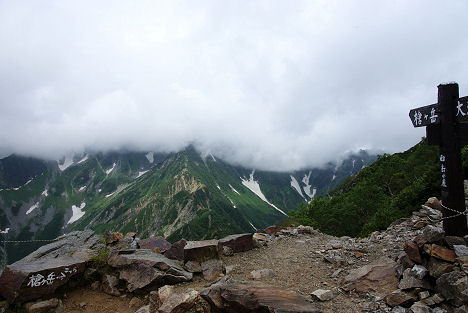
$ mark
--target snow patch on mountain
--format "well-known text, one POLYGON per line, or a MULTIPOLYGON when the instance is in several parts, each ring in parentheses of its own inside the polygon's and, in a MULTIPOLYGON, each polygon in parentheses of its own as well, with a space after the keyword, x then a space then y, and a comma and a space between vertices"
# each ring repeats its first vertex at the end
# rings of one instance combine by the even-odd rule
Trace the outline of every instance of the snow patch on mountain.
POLYGON ((136 178, 139 178, 140 177, 149 171, 150 170, 145 170, 147 171, 140 171, 137 176, 136 178))
POLYGON ((149 152, 144 156, 147 158, 148 162, 152 164, 154 161, 154 154, 153 152, 149 152))
POLYGON ((236 206, 232 200, 231 198, 230 200, 230 198, 226 196, 231 203, 234 209, 235 207, 236 209, 236 206))
POLYGON ((86 159, 87 161, 89 157, 87 153, 81 160, 76 163, 79 164, 80 164, 86 161, 86 159))
POLYGON ((30 214, 32 211, 39 207, 39 202, 36 203, 32 206, 26 211, 26 215, 30 214))
POLYGON ((109 175, 114 169, 116 165, 116 163, 114 162, 111 168, 107 170, 106 169, 106 174, 109 175))
POLYGON ((273 204, 269 202, 263 194, 260 188, 260 186, 258 182, 254 180, 254 176, 255 170, 253 170, 248 180, 244 178, 241 178, 242 184, 249 189, 254 193, 262 200, 274 208, 278 211, 287 216, 287 214, 273 204))
POLYGON ((85 186, 87 185, 83 186, 79 188, 79 192, 81 192, 87 187, 85 186))
POLYGON ((78 220, 82 217, 84 216, 85 212, 82 211, 86 204, 85 202, 82 202, 80 206, 81 207, 78 207, 74 205, 72 205, 72 216, 68 222, 66 223, 69 224, 70 224, 78 220))
POLYGON ((290 175, 291 180, 290 185, 291 183, 291 187, 293 187, 299 194, 303 199, 304 197, 304 196, 301 190, 301 188, 298 182, 294 176, 290 175))
POLYGON ((239 195, 241 194, 233 187, 233 186, 229 184, 230 187, 233 191, 239 195))
POLYGON ((73 164, 73 156, 69 155, 67 156, 65 156, 65 160, 64 160, 63 164, 58 164, 60 171, 63 171, 73 164))
MULTIPOLYGON (((309 173, 303 177, 302 181, 305 186, 304 185, 303 189, 305 193, 309 198, 313 198, 315 194, 316 193, 311 193, 311 187, 312 187, 309 182, 311 174, 311 171, 309 171, 309 173)), ((317 190, 314 187, 315 191, 317 190)))
POLYGON ((249 223, 256 232, 257 230, 257 229, 249 220, 249 223))
POLYGON ((210 155, 214 162, 216 162, 216 160, 214 156, 210 153, 209 155, 210 155))
POLYGON ((41 194, 42 196, 47 197, 48 195, 48 191, 46 188, 41 194))
POLYGON ((105 195, 105 198, 111 197, 114 193, 115 194, 116 191, 113 192, 109 194, 105 195))
POLYGON ((216 187, 220 190, 221 190, 220 186, 216 183, 216 187))

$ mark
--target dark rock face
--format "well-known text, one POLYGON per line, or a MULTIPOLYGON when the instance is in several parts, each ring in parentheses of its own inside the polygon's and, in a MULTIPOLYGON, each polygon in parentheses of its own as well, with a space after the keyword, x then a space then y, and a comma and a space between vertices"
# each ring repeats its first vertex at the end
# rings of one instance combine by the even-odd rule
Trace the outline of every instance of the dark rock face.
POLYGON ((114 251, 109 255, 108 264, 116 269, 119 273, 119 278, 126 281, 128 291, 132 292, 138 289, 144 288, 150 285, 162 286, 168 284, 173 284, 192 280, 193 274, 186 271, 173 261, 160 254, 154 253, 152 251, 143 249, 137 250, 130 250, 114 251))
POLYGON ((232 313, 236 312, 263 313, 271 312, 306 313, 312 313, 320 312, 319 309, 294 292, 261 284, 246 282, 242 282, 226 279, 224 281, 214 285, 201 291, 200 295, 211 305, 215 312, 227 312, 232 313))
POLYGON ((219 257, 218 252, 218 240, 205 240, 203 241, 190 241, 185 245, 184 250, 184 262, 191 261, 203 262, 207 260, 219 257))
POLYGON ((228 247, 232 249, 234 253, 246 251, 253 249, 254 245, 253 240, 253 234, 249 233, 245 233, 247 234, 241 234, 231 235, 219 240, 218 243, 218 249, 221 253, 222 252, 224 247, 228 247))
POLYGON ((184 247, 186 246, 187 242, 185 239, 181 239, 175 243, 167 250, 163 253, 167 258, 175 260, 183 261, 184 259, 184 247))
POLYGON ((144 239, 139 241, 139 245, 141 249, 148 249, 153 250, 156 248, 162 253, 163 253, 170 249, 172 245, 162 237, 149 237, 151 238, 144 239))
POLYGON ((459 305, 466 303, 468 303, 468 276, 463 272, 456 271, 448 273, 442 275, 438 278, 436 282, 437 286, 437 291, 448 300, 452 300, 454 304, 459 305))
POLYGON ((43 246, 24 258, 6 267, 3 272, 0 278, 0 294, 11 303, 37 299, 54 293, 57 288, 68 283, 70 279, 83 273, 85 269, 85 264, 96 254, 99 247, 103 245, 99 241, 99 237, 94 235, 93 231, 86 231, 82 232, 73 232, 60 237, 53 243, 43 246))

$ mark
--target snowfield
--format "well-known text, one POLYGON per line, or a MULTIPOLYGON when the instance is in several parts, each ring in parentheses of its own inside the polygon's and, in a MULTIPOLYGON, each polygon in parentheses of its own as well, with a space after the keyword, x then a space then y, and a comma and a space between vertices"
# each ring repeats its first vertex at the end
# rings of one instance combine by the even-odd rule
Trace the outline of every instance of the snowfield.
POLYGON ((85 202, 82 202, 80 206, 81 207, 78 207, 74 205, 72 205, 72 216, 68 222, 66 223, 69 224, 70 224, 78 220, 82 217, 84 216, 85 212, 82 211, 86 204, 85 202))

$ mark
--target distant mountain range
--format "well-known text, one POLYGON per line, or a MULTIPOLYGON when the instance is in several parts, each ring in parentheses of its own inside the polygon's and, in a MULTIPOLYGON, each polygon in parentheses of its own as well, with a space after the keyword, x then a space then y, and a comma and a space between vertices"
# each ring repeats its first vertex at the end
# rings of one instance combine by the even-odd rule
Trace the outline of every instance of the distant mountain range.
MULTIPOLYGON (((323 195, 342 183, 346 177, 356 174, 365 166, 375 161, 376 157, 364 151, 351 155, 340 164, 329 164, 321 169, 311 169, 287 173, 260 171, 231 165, 212 155, 203 157, 191 146, 182 151, 170 154, 131 152, 91 153, 64 157, 58 161, 48 161, 13 155, 0 160, 0 231, 9 228, 8 235, 9 240, 43 240, 52 239, 66 232, 90 228, 101 234, 108 230, 123 232, 135 232, 141 237, 162 235, 172 242, 182 238, 196 240, 221 237, 233 233, 252 232, 284 220, 289 212, 298 208, 301 202, 307 202, 318 195, 323 195)), ((16 260, 37 248, 41 243, 33 242, 7 246, 9 263, 16 260)))

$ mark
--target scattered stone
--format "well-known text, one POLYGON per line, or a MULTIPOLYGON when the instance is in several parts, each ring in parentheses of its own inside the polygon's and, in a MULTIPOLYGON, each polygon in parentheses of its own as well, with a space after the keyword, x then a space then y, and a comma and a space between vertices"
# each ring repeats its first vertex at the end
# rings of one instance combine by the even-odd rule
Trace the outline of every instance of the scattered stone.
POLYGON ((468 256, 468 247, 465 245, 455 245, 453 246, 455 254, 457 257, 468 256))
POLYGON ((404 250, 410 260, 419 264, 423 263, 422 262, 422 258, 420 254, 418 245, 415 242, 411 241, 407 241, 405 245, 404 250))
POLYGON ((116 269, 119 273, 119 278, 126 281, 128 291, 132 292, 138 289, 141 289, 153 284, 160 286, 167 284, 173 284, 192 280, 193 274, 186 271, 173 261, 160 254, 155 254, 148 250, 144 249, 134 250, 114 251, 109 255, 108 264, 116 269))
POLYGON ((456 309, 455 309, 454 313, 468 313, 468 305, 466 304, 465 304, 461 306, 456 309))
POLYGON ((422 234, 418 235, 414 240, 419 246, 421 246, 427 243, 433 243, 438 242, 443 238, 445 234, 444 230, 440 227, 437 227, 432 225, 428 225, 423 229, 422 234))
POLYGON ((429 297, 430 295, 429 291, 423 291, 418 293, 419 299, 419 300, 423 300, 429 297))
POLYGON ((267 277, 276 276, 276 274, 273 270, 269 269, 261 269, 259 270, 255 270, 251 271, 250 275, 251 279, 261 279, 267 277))
POLYGON ((322 301, 328 301, 334 298, 335 296, 334 292, 331 290, 318 289, 311 293, 311 295, 312 297, 317 300, 322 301))
POLYGON ((205 262, 204 261, 215 258, 219 258, 218 251, 218 240, 206 240, 202 241, 190 241, 185 245, 184 250, 184 262, 191 261, 205 262))
POLYGON ((339 275, 343 270, 342 269, 338 269, 336 270, 332 273, 331 278, 337 278, 339 275))
POLYGON ((312 234, 316 233, 316 232, 312 226, 307 226, 301 225, 299 226, 298 226, 297 230, 299 234, 312 234))
POLYGON ((431 244, 433 245, 424 245, 425 251, 429 251, 429 254, 434 257, 445 261, 453 263, 455 260, 455 253, 454 251, 435 244, 431 244))
POLYGON ((146 305, 140 308, 136 311, 134 312, 137 313, 151 313, 150 309, 150 305, 146 305))
POLYGON ((96 281, 92 283, 90 287, 91 287, 92 290, 96 291, 100 290, 101 287, 101 283, 98 281, 96 281))
POLYGON ((233 271, 236 266, 237 268, 237 265, 229 265, 231 266, 227 266, 225 267, 226 273, 226 275, 229 275, 233 271))
POLYGON ((418 279, 423 279, 426 275, 428 272, 428 270, 424 267, 421 265, 414 265, 411 270, 411 275, 418 279))
POLYGON ((134 239, 136 237, 136 233, 134 232, 127 232, 125 236, 123 237, 126 238, 130 238, 134 239))
POLYGON ((236 253, 246 251, 253 249, 254 245, 253 238, 253 234, 249 233, 244 233, 246 234, 241 234, 231 235, 221 239, 218 242, 218 250, 223 253, 223 247, 227 247, 231 248, 234 253, 236 253))
POLYGON ((456 262, 459 264, 462 269, 468 269, 468 256, 464 256, 456 258, 456 262))
POLYGON ((259 248, 266 245, 269 239, 268 235, 266 234, 259 233, 255 233, 253 236, 253 242, 255 247, 259 248))
POLYGON ((235 255, 234 254, 234 250, 231 248, 227 246, 223 246, 221 251, 222 255, 229 256, 235 255))
POLYGON ((176 242, 177 243, 172 244, 171 248, 170 248, 164 252, 164 256, 170 259, 182 261, 184 260, 184 248, 188 242, 184 239, 182 239, 176 242))
POLYGON ((172 245, 162 237, 158 236, 160 237, 152 237, 145 239, 139 241, 139 245, 141 249, 148 249, 152 250, 157 249, 162 253, 166 252, 168 250, 172 247, 172 245))
POLYGON ((432 313, 432 309, 430 307, 425 304, 421 302, 415 302, 410 308, 411 312, 416 313, 432 313))
POLYGON ((232 280, 226 280, 201 291, 200 294, 212 307, 215 312, 218 310, 224 312, 273 312, 304 313, 316 313, 321 312, 319 309, 294 292, 265 285, 252 282, 240 282, 232 280))
POLYGON ((130 300, 129 305, 131 307, 137 307, 139 308, 143 306, 144 304, 142 300, 137 297, 134 297, 130 300))
POLYGON ((384 301, 390 306, 394 307, 395 306, 406 306, 411 304, 418 300, 416 296, 413 293, 407 292, 398 289, 384 297, 384 301))
POLYGON ((200 263, 195 261, 187 261, 189 262, 185 263, 184 267, 188 272, 195 273, 200 273, 202 272, 202 268, 200 263))
POLYGON ((429 275, 435 278, 439 278, 442 274, 451 272, 454 268, 454 265, 450 263, 437 259, 433 257, 430 257, 428 262, 427 264, 429 272, 429 275))
POLYGON ((208 281, 212 281, 216 279, 217 277, 222 276, 226 273, 225 267, 222 261, 223 260, 216 259, 213 259, 206 261, 201 264, 201 267, 203 274, 204 279, 208 281))
POLYGON ((284 227, 276 226, 270 226, 263 231, 263 232, 269 235, 273 235, 279 232, 284 229, 284 227))
POLYGON ((166 285, 164 286, 159 288, 158 290, 158 294, 159 304, 163 304, 165 302, 172 296, 174 287, 170 285, 166 285))
POLYGON ((48 300, 35 302, 26 303, 25 305, 25 309, 27 313, 46 312, 55 312, 57 308, 61 305, 61 301, 56 298, 53 298, 48 300))
POLYGON ((96 270, 98 269, 92 268, 87 268, 84 272, 83 278, 86 280, 91 281, 95 281, 99 279, 100 277, 100 273, 96 270))
POLYGON ((208 305, 199 295, 197 291, 190 288, 186 293, 182 294, 175 294, 173 295, 159 307, 158 312, 161 313, 181 313, 188 312, 186 313, 199 312, 210 312, 208 305))
POLYGON ((403 276, 398 285, 398 288, 404 290, 416 288, 420 288, 432 290, 432 287, 429 281, 425 279, 421 279, 415 276, 418 273, 409 268, 404 271, 403 276))
POLYGON ((391 312, 394 313, 407 313, 407 310, 404 308, 400 306, 397 306, 393 307, 393 308, 391 312))
POLYGON ((104 275, 102 279, 102 284, 101 284, 103 292, 110 295, 115 296, 120 296, 120 292, 117 288, 118 282, 118 278, 112 275, 104 275))
POLYGON ((349 291, 354 290, 361 292, 368 292, 372 291, 375 292, 382 297, 390 293, 397 288, 398 282, 394 267, 397 264, 392 260, 386 257, 382 257, 372 263, 350 271, 350 272, 344 279, 344 289, 349 291))

